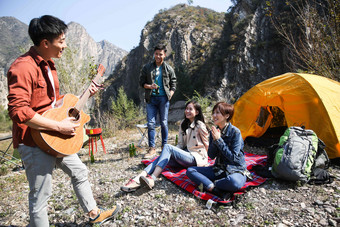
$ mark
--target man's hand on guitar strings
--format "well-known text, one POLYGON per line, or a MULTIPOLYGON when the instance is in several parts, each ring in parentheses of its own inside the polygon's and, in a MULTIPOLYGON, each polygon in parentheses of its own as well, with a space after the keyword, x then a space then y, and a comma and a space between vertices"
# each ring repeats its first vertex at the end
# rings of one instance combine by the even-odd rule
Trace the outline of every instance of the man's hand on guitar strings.
POLYGON ((74 123, 75 119, 74 117, 69 117, 59 122, 58 128, 59 128, 58 132, 65 135, 72 135, 72 136, 76 135, 75 131, 80 125, 81 124, 76 124, 74 123))

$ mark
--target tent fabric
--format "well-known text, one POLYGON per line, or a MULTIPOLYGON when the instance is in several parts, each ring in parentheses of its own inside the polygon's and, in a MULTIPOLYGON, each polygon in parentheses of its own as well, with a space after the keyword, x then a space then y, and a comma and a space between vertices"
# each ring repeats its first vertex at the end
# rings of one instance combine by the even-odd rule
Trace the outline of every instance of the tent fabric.
POLYGON ((269 107, 279 107, 284 113, 285 119, 288 127, 293 126, 305 126, 306 129, 312 129, 326 145, 326 151, 331 159, 340 157, 340 86, 339 82, 323 77, 311 74, 293 73, 288 73, 265 80, 256 85, 239 98, 234 106, 235 110, 234 117, 230 122, 241 130, 243 140, 247 137, 259 137, 263 135, 270 126, 272 118, 269 107), (260 113, 267 109, 268 114, 267 121, 260 126, 257 124, 260 113))
MULTIPOLYGON (((226 205, 235 200, 235 194, 240 195, 245 193, 247 189, 263 184, 267 179, 260 176, 254 171, 252 169, 256 166, 266 166, 267 156, 265 155, 258 155, 250 153, 245 152, 245 159, 247 168, 250 172, 252 176, 251 180, 248 179, 244 186, 238 191, 234 193, 234 196, 229 200, 225 201, 218 197, 213 194, 206 192, 201 192, 197 187, 186 175, 186 170, 188 169, 170 167, 168 164, 162 171, 162 175, 175 184, 185 190, 192 194, 196 197, 203 200, 212 200, 215 202, 226 205)), ((158 156, 150 160, 142 160, 142 164, 148 165, 154 161, 158 156)), ((214 165, 215 159, 213 160, 209 159, 209 165, 214 165)))

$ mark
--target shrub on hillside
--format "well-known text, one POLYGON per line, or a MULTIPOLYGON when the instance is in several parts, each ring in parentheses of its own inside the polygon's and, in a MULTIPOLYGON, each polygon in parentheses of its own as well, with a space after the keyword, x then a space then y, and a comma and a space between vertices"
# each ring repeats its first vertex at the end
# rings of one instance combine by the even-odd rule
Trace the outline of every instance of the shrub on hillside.
POLYGON ((0 104, 0 132, 6 132, 11 131, 11 127, 12 123, 10 117, 9 117, 7 109, 6 109, 2 106, 0 104))
POLYGON ((127 127, 131 127, 132 125, 145 118, 144 114, 143 114, 141 109, 136 106, 133 101, 134 100, 128 99, 128 98, 123 88, 124 87, 120 87, 118 91, 118 95, 116 100, 112 100, 111 107, 112 114, 114 117, 118 125, 118 128, 121 129, 127 127))

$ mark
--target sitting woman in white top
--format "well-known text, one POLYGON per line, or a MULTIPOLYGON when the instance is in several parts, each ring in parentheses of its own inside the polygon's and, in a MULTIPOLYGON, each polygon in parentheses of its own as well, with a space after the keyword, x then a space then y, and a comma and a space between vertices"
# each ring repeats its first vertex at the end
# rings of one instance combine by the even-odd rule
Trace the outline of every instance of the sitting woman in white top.
POLYGON ((129 192, 135 191, 142 186, 146 186, 150 189, 154 188, 155 181, 165 167, 167 165, 187 168, 191 166, 208 166, 208 161, 207 150, 209 145, 208 132, 200 105, 195 101, 190 101, 186 103, 184 115, 184 119, 182 122, 179 130, 178 145, 174 146, 169 144, 165 144, 159 157, 150 164, 139 174, 123 186, 121 188, 122 191, 129 192))

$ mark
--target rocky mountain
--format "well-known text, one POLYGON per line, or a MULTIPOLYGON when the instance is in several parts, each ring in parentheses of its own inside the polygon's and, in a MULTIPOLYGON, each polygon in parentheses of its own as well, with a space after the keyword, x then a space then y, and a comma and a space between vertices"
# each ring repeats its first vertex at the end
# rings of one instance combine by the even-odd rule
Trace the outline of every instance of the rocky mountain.
POLYGON ((105 40, 99 42, 95 42, 91 36, 87 32, 85 28, 81 25, 74 22, 68 23, 68 29, 66 35, 66 40, 68 47, 72 49, 72 50, 76 50, 76 54, 73 56, 79 58, 79 60, 88 58, 89 57, 93 57, 94 62, 99 64, 99 63, 103 65, 106 69, 104 76, 104 78, 107 78, 113 70, 115 66, 128 52, 116 46, 105 40))
POLYGON ((155 15, 154 19, 146 25, 142 32, 139 45, 128 54, 117 67, 113 74, 107 81, 108 87, 104 93, 101 106, 103 110, 107 109, 111 98, 116 96, 119 87, 123 86, 128 96, 138 104, 143 103, 143 90, 138 86, 139 72, 143 65, 152 59, 153 48, 158 42, 166 43, 168 52, 166 61, 170 63, 175 69, 178 80, 178 89, 175 94, 173 101, 180 100, 191 96, 195 90, 204 96, 209 95, 215 99, 223 99, 233 103, 245 92, 254 85, 270 77, 276 76, 289 71, 289 65, 284 54, 286 50, 271 24, 270 19, 266 16, 265 1, 238 0, 233 2, 236 4, 225 13, 217 13, 208 9, 184 5, 178 5, 155 15))
POLYGON ((148 62, 153 58, 153 47, 160 42, 166 44, 167 48, 167 56, 166 61, 172 65, 176 71, 179 82, 178 86, 184 88, 178 93, 178 99, 183 98, 183 91, 189 87, 198 87, 194 84, 199 84, 205 80, 202 74, 207 70, 201 68, 203 64, 212 53, 215 44, 220 38, 223 30, 224 18, 224 13, 220 13, 207 9, 198 7, 198 8, 185 5, 178 5, 170 9, 156 14, 153 20, 147 23, 141 33, 141 39, 139 45, 128 54, 117 67, 113 74, 106 82, 108 87, 104 93, 102 99, 102 108, 105 110, 110 103, 110 98, 115 96, 119 87, 123 86, 129 98, 131 98, 138 104, 143 101, 143 89, 140 88, 138 83, 140 71, 143 65, 148 62))
MULTIPOLYGON (((104 78, 108 77, 113 70, 118 61, 122 59, 127 53, 126 51, 112 44, 105 40, 97 42, 87 33, 85 28, 79 24, 72 22, 68 24, 68 29, 66 35, 66 40, 68 47, 74 51, 73 62, 81 66, 85 59, 92 59, 95 64, 103 64, 106 69, 104 76, 104 78)), ((18 56, 27 51, 32 43, 28 35, 28 25, 25 24, 13 17, 0 17, 0 33, 1 31, 0 41, 0 105, 7 105, 7 81, 6 74, 10 65, 18 56)))
POLYGON ((28 26, 20 21, 13 17, 0 17, 0 34, 1 32, 0 39, 0 105, 7 105, 7 77, 5 76, 10 65, 14 60, 18 56, 23 52, 21 51, 28 48, 30 44, 30 40, 28 34, 27 35, 28 26))

